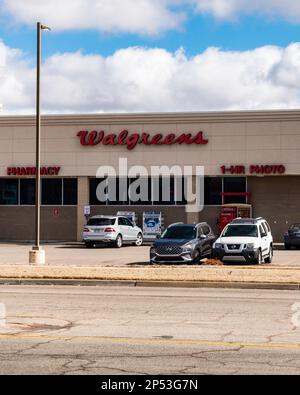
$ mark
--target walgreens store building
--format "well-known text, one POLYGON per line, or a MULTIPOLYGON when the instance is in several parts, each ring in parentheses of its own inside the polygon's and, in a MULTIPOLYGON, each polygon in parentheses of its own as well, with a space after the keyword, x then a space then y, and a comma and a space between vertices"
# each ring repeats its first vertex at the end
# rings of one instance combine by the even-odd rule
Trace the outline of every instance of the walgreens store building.
MULTIPOLYGON (((261 112, 184 113, 113 115, 92 115, 48 116, 43 118, 42 126, 41 161, 42 184, 41 239, 47 241, 80 241, 85 220, 84 211, 86 206, 90 206, 91 215, 104 214, 115 214, 119 211, 133 211, 137 214, 138 224, 142 225, 143 211, 162 211, 165 225, 175 222, 194 222, 207 221, 217 231, 217 222, 223 203, 248 203, 252 205, 254 217, 263 216, 271 224, 275 240, 281 241, 284 233, 289 225, 300 221, 300 111, 265 111, 261 112), (119 158, 127 158, 128 167, 141 165, 150 170, 150 166, 205 166, 205 176, 204 211, 197 213, 188 213, 184 197, 178 201, 174 192, 175 184, 171 179, 171 192, 169 202, 161 198, 164 187, 164 176, 159 179, 160 197, 153 200, 151 190, 151 179, 149 178, 148 198, 144 201, 132 202, 129 196, 123 196, 117 201, 99 202, 96 195, 97 186, 102 180, 96 178, 97 168, 104 165, 119 169, 119 158)), ((35 170, 35 117, 0 117, 0 241, 33 240, 34 236, 35 170)), ((135 180, 129 179, 129 184, 135 180)))

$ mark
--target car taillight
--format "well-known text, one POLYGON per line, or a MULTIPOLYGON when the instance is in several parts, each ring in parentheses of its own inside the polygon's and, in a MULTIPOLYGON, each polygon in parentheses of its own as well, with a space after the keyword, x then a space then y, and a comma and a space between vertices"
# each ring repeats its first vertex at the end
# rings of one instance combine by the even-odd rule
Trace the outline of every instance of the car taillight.
POLYGON ((84 228, 84 232, 90 232, 89 228, 84 228))
POLYGON ((106 228, 105 231, 105 233, 114 233, 115 231, 115 229, 111 228, 106 228))

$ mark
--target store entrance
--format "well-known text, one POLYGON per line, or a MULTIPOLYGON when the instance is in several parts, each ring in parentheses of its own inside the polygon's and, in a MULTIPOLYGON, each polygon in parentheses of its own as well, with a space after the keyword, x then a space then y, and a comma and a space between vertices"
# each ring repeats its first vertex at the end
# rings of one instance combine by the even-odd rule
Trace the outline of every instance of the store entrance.
POLYGON ((251 218, 252 216, 252 206, 248 204, 226 204, 221 207, 221 211, 218 222, 219 228, 219 232, 221 233, 225 227, 235 219, 238 218, 251 218))

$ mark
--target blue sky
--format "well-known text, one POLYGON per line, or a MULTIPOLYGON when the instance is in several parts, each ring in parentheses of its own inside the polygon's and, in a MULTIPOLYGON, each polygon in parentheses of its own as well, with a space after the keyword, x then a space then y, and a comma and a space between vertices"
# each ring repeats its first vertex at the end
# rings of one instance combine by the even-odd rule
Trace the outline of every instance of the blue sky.
MULTIPOLYGON (((52 31, 50 37, 44 36, 45 43, 43 47, 44 58, 58 52, 74 52, 80 50, 85 53, 99 53, 105 56, 113 54, 118 49, 133 46, 158 47, 174 52, 182 46, 190 57, 195 55, 209 47, 214 46, 227 50, 235 50, 242 51, 266 45, 275 45, 284 47, 291 43, 300 41, 300 24, 288 22, 281 17, 275 18, 268 18, 258 15, 243 16, 239 20, 229 21, 217 21, 210 15, 192 15, 179 30, 164 32, 156 36, 145 36, 136 34, 105 32, 90 30, 59 32, 52 31)), ((21 49, 34 57, 35 51, 35 24, 28 26, 24 25, 20 26, 1 23, 0 28, 0 37, 8 46, 21 49)))
POLYGON ((188 111, 275 108, 297 108, 300 104, 300 79, 299 70, 300 46, 300 6, 294 0, 287 0, 284 4, 278 0, 254 0, 250 3, 245 0, 66 0, 62 3, 57 0, 0 0, 0 90, 0 102, 3 106, 3 113, 31 113, 34 108, 34 70, 36 37, 35 24, 38 19, 52 27, 52 32, 43 33, 43 51, 44 83, 51 93, 45 102, 45 111, 50 112, 161 111, 188 111), (228 92, 226 81, 232 88, 232 93, 228 92), (53 82, 60 80, 59 90, 53 82), (227 96, 218 91, 227 90, 227 96), (129 95, 124 97, 125 88, 129 95), (153 81, 158 84, 154 90, 153 81))

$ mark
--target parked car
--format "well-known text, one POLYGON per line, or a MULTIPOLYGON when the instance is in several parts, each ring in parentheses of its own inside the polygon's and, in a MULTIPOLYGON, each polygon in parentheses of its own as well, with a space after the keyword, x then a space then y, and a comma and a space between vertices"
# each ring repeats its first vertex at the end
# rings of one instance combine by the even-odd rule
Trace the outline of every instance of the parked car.
POLYGON ((213 256, 222 261, 248 262, 257 264, 266 263, 271 263, 273 256, 273 239, 270 227, 266 220, 262 218, 252 219, 244 219, 240 218, 233 221, 225 227, 219 238, 215 241, 213 248, 213 256))
POLYGON ((140 247, 143 243, 143 234, 142 230, 131 222, 128 218, 120 216, 94 216, 89 219, 83 231, 83 240, 87 248, 91 248, 100 243, 111 244, 120 249, 124 243, 130 243, 140 247))
POLYGON ((212 246, 216 238, 210 227, 207 223, 201 223, 194 225, 180 223, 176 223, 169 226, 164 232, 161 237, 156 240, 150 250, 150 264, 161 263, 199 263, 202 258, 211 256, 212 250, 212 246))
POLYGON ((300 246, 300 224, 295 224, 291 226, 288 231, 285 235, 284 237, 285 249, 287 249, 287 250, 293 247, 299 248, 300 246))

